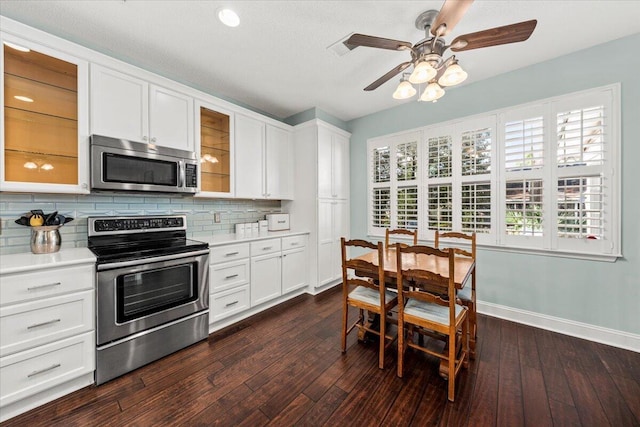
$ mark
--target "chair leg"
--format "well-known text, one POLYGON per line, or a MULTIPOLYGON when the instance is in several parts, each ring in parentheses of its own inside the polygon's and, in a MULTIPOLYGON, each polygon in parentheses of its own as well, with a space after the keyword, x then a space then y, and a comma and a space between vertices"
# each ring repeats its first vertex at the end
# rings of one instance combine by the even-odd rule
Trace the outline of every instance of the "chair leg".
POLYGON ((342 354, 346 352, 347 331, 348 325, 348 306, 346 300, 343 300, 343 312, 342 325, 341 344, 341 348, 342 354))
POLYGON ((475 359, 476 354, 477 332, 477 320, 476 305, 472 300, 469 309, 469 320, 470 340, 469 344, 470 350, 470 354, 471 358, 475 359))
POLYGON ((403 377, 403 372, 404 350, 404 344, 405 334, 403 321, 402 316, 398 316, 398 340, 397 345, 398 349, 397 364, 397 376, 401 378, 403 377))
POLYGON ((380 335, 379 340, 379 368, 384 370, 384 361, 386 338, 386 315, 383 309, 380 315, 379 328, 380 335))
POLYGON ((448 400, 452 402, 454 401, 455 393, 455 381, 456 377, 455 372, 455 364, 456 342, 456 332, 454 329, 453 333, 450 333, 448 339, 448 391, 448 400))

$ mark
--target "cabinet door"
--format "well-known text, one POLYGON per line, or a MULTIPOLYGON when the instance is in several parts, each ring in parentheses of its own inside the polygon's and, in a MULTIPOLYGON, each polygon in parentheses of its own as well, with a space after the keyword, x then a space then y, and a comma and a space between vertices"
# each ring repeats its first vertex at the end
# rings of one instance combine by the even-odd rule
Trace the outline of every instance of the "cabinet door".
POLYGON ((184 150, 195 151, 194 142, 194 126, 193 99, 183 94, 159 86, 151 85, 149 89, 150 103, 150 115, 149 120, 150 132, 150 142, 162 146, 184 150))
POLYGON ((307 274, 308 266, 307 251, 305 247, 293 250, 283 252, 282 259, 282 295, 292 291, 307 286, 307 274))
POLYGON ((292 199, 293 191, 292 148, 290 134, 288 131, 267 124, 266 129, 265 160, 266 166, 266 192, 265 197, 272 199, 292 199))
POLYGON ((46 47, 3 34, 0 44, 2 48, 3 95, 0 99, 2 103, 4 133, 0 141, 0 183, 3 191, 66 193, 88 193, 88 131, 88 66, 86 62, 46 47), (29 49, 26 53, 1 42, 5 41, 29 49))
POLYGON ((100 135, 137 141, 148 141, 149 136, 148 129, 148 103, 149 97, 148 93, 149 87, 146 81, 106 68, 93 64, 91 64, 91 133, 100 135))
POLYGON ((349 187, 349 139, 339 134, 332 134, 332 197, 343 199, 348 199, 349 187))
POLYGON ((341 256, 341 237, 349 238, 349 214, 347 201, 332 201, 333 243, 332 262, 331 266, 334 278, 338 279, 341 275, 341 265, 342 261, 341 256))
POLYGON ((333 205, 334 201, 330 200, 318 200, 318 275, 317 286, 320 287, 330 282, 334 279, 335 275, 334 267, 335 237, 333 230, 333 205))
POLYGON ((235 119, 235 165, 236 197, 241 198, 263 198, 265 193, 264 184, 264 163, 263 156, 265 124, 261 121, 238 114, 235 119))
POLYGON ((318 127, 318 134, 318 198, 332 198, 333 196, 332 184, 333 180, 332 161, 332 144, 331 131, 322 127, 318 127))
POLYGON ((281 257, 280 253, 279 253, 251 258, 251 307, 255 306, 280 296, 282 292, 281 257))
POLYGON ((233 112, 222 109, 206 103, 196 102, 196 150, 200 159, 200 190, 195 196, 210 197, 233 197, 235 188, 234 173, 234 153, 233 112))

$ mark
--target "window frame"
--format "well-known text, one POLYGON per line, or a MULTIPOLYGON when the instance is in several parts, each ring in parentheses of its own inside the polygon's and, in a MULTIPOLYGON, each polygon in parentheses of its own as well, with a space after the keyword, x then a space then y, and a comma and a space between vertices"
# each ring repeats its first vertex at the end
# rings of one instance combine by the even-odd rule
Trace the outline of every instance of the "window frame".
MULTIPOLYGON (((371 220, 372 173, 371 164, 372 147, 389 145, 391 152, 390 157, 395 157, 393 147, 411 135, 418 135, 418 227, 420 240, 434 241, 434 230, 428 230, 428 190, 430 185, 451 183, 453 191, 453 231, 462 230, 462 185, 490 183, 491 199, 491 233, 477 233, 478 245, 489 249, 607 261, 614 261, 621 256, 621 216, 620 201, 621 195, 620 150, 621 144, 620 83, 605 86, 517 105, 487 113, 456 119, 367 140, 368 178, 368 234, 373 237, 383 236, 385 228, 373 228, 371 220), (558 190, 559 180, 602 176, 601 222, 604 228, 602 239, 577 238, 560 236, 558 220, 559 214, 558 190), (601 165, 575 165, 558 167, 558 114, 604 105, 603 160, 601 165), (543 236, 506 235, 506 185, 507 181, 521 179, 542 179, 543 236), (505 122, 530 118, 537 113, 543 116, 543 166, 538 169, 507 170, 505 162, 505 122), (480 129, 486 123, 493 123, 491 141, 491 173, 478 175, 462 175, 462 133, 480 129), (448 132, 452 139, 452 177, 428 178, 428 137, 441 136, 448 132)), ((396 182, 393 171, 389 185, 391 194, 391 228, 397 228, 397 188, 409 185, 409 181, 396 182)))

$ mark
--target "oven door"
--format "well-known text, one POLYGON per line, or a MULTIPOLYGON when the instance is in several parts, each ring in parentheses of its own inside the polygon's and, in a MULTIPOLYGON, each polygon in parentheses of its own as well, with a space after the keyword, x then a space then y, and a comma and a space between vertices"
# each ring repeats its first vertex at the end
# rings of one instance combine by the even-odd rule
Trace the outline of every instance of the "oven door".
POLYGON ((209 292, 208 277, 208 250, 190 253, 165 256, 142 260, 98 265, 96 302, 97 322, 97 344, 102 345, 177 319, 208 309, 209 292))

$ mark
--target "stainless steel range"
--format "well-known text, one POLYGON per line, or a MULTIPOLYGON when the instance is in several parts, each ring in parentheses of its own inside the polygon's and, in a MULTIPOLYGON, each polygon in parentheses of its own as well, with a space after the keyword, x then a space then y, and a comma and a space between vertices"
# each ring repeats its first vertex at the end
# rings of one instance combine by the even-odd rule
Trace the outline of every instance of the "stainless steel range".
POLYGON ((208 244, 186 238, 186 216, 169 216, 93 217, 88 219, 88 245, 97 257, 96 304, 97 320, 96 383, 100 384, 206 338, 208 334, 208 244))

